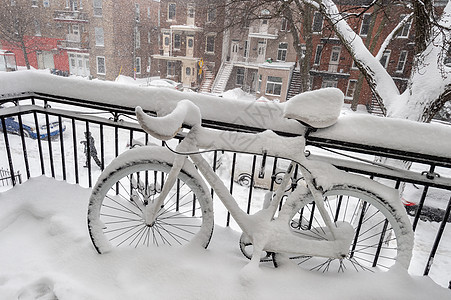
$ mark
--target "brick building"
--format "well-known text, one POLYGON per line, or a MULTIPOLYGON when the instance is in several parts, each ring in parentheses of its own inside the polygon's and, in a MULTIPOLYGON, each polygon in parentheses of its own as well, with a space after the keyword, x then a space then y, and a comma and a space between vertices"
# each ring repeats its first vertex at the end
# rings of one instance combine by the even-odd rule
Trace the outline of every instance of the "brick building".
POLYGON ((220 29, 224 26, 224 14, 219 6, 220 2, 201 0, 186 1, 182 0, 161 0, 160 5, 160 29, 161 39, 159 52, 152 56, 159 64, 160 76, 182 82, 185 87, 198 87, 203 83, 203 89, 207 91, 212 83, 213 74, 216 74, 220 66, 222 55, 223 34, 220 29))

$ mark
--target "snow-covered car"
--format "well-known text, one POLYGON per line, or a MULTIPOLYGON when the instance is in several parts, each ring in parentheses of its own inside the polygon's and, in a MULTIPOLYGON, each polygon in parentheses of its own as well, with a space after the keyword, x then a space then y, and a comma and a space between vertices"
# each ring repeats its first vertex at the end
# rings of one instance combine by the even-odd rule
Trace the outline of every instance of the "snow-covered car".
MULTIPOLYGON (((22 118, 23 132, 25 137, 29 137, 33 139, 37 139, 38 135, 35 125, 34 117, 31 115, 23 115, 22 118)), ((16 134, 20 134, 20 129, 19 122, 17 117, 6 117, 5 120, 6 131, 10 133, 16 134)), ((49 120, 49 125, 50 139, 55 138, 59 136, 60 133, 59 122, 51 118, 49 120)), ((47 139, 48 137, 47 127, 45 118, 38 118, 39 130, 40 139, 47 139)), ((64 133, 66 126, 62 123, 62 130, 64 133)), ((0 121, 0 130, 3 131, 3 127, 0 121)))
POLYGON ((182 83, 179 83, 169 79, 157 79, 150 81, 150 83, 146 86, 156 87, 160 87, 171 88, 176 90, 183 91, 183 87, 182 83))

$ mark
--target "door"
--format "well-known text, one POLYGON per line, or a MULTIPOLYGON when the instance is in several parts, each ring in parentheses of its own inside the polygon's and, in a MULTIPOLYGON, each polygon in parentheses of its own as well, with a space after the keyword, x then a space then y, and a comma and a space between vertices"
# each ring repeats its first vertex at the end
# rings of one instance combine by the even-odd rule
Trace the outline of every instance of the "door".
POLYGON ((328 71, 331 72, 337 72, 338 68, 339 61, 341 49, 341 47, 333 47, 332 50, 329 65, 328 71))
POLYGON ((232 40, 231 45, 231 61, 237 61, 238 59, 239 43, 240 42, 236 40, 232 40))
POLYGON ((186 49, 186 56, 191 57, 193 57, 194 47, 194 37, 192 36, 187 36, 186 49))
POLYGON ((84 75, 84 59, 82 55, 78 54, 77 53, 76 62, 76 74, 82 76, 84 75))
POLYGON ((187 63, 183 63, 182 68, 182 82, 183 86, 190 87, 192 82, 195 81, 195 75, 194 63, 190 62, 185 62, 187 63))
POLYGON ((258 47, 257 51, 258 53, 257 58, 257 62, 259 63, 263 63, 265 61, 266 49, 266 42, 264 42, 260 41, 259 43, 258 41, 258 47))
POLYGON ((163 55, 168 56, 169 56, 170 48, 170 34, 168 33, 164 33, 163 36, 163 55))

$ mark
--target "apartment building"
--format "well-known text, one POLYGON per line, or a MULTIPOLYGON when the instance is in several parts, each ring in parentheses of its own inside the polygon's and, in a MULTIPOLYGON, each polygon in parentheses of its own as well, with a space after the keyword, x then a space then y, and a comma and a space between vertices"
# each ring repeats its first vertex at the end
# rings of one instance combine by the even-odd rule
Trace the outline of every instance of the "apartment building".
MULTIPOLYGON (((30 14, 35 20, 36 27, 31 28, 26 40, 35 44, 29 56, 31 66, 41 69, 45 68, 56 69, 69 72, 74 75, 85 76, 108 80, 113 80, 120 74, 137 78, 158 75, 158 66, 152 64, 151 54, 158 52, 159 29, 158 25, 159 11, 159 1, 137 0, 132 2, 127 0, 53 0, 17 0, 13 2, 22 6, 23 13, 30 14)), ((18 65, 25 65, 23 53, 2 40, 2 49, 14 51, 16 55, 18 65)))
POLYGON ((160 34, 161 39, 159 52, 152 56, 154 60, 158 60, 160 75, 163 78, 169 78, 182 83, 185 87, 201 88, 205 91, 209 91, 214 76, 220 68, 222 53, 223 33, 221 32, 224 22, 224 14, 221 9, 221 1, 195 0, 191 1, 179 0, 161 0, 160 5, 160 34))
POLYGON ((285 101, 289 84, 297 59, 297 55, 293 45, 293 39, 288 24, 285 19, 264 19, 266 11, 261 10, 262 19, 257 20, 244 24, 244 28, 233 28, 227 31, 224 43, 223 51, 225 54, 220 70, 216 77, 213 87, 212 92, 217 93, 222 93, 223 91, 235 88, 242 88, 244 91, 256 94, 257 98, 265 98, 269 100, 285 101))

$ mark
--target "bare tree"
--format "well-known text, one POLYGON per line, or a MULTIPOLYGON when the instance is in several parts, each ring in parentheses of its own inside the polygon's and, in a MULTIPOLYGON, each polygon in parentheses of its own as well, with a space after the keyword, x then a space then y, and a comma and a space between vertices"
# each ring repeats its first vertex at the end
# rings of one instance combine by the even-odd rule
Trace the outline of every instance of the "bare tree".
POLYGON ((28 1, 0 0, 0 41, 4 41, 13 47, 13 48, 20 49, 23 53, 27 69, 31 69, 29 64, 28 55, 38 49, 38 44, 28 37, 34 35, 36 29, 38 25, 33 13, 30 2, 28 1))
MULTIPOLYGON (((395 35, 396 31, 400 29, 409 16, 402 21, 386 39, 378 53, 374 56, 358 34, 354 32, 347 22, 342 18, 342 14, 333 0, 296 0, 313 7, 323 14, 352 57, 371 88, 374 96, 384 108, 387 116, 404 118, 424 122, 429 122, 445 103, 451 99, 451 70, 444 63, 448 53, 450 39, 451 1, 446 5, 442 14, 438 17, 433 9, 432 0, 412 0, 412 16, 416 24, 415 41, 415 59, 407 89, 401 94, 393 79, 379 62, 379 58, 390 41, 395 35)), ((387 1, 379 0, 381 4, 387 1)), ((379 3, 375 0, 372 4, 379 3)))

